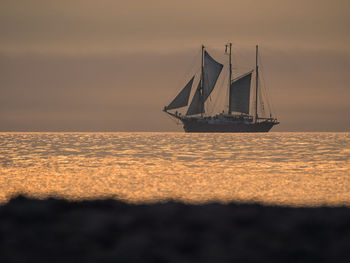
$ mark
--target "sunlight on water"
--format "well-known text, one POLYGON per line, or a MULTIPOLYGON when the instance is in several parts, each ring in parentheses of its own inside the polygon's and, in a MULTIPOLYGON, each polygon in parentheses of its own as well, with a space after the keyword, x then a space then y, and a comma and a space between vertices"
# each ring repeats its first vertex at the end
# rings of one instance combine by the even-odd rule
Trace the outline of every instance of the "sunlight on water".
POLYGON ((274 204, 303 205, 350 205, 350 133, 278 133, 256 134, 196 134, 174 133, 0 133, 0 202, 6 202, 11 196, 22 193, 39 198, 50 196, 58 196, 73 200, 84 198, 112 197, 132 202, 144 202, 174 199, 190 202, 218 201, 222 202, 237 201, 255 201, 274 204))

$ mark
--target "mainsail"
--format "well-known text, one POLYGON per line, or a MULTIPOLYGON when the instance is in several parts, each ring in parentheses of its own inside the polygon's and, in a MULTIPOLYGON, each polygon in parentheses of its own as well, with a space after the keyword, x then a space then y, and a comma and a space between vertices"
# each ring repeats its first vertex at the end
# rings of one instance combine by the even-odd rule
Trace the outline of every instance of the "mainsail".
MULTIPOLYGON (((203 82, 204 83, 202 93, 200 92, 201 88, 201 80, 199 83, 190 105, 186 114, 187 115, 193 115, 197 114, 204 113, 204 102, 206 101, 213 90, 224 65, 219 63, 212 58, 206 50, 204 53, 203 82)), ((202 76, 201 79, 202 81, 202 76)))
POLYGON ((204 113, 204 105, 201 101, 200 91, 201 85, 201 80, 198 85, 192 100, 190 105, 187 111, 186 115, 193 115, 197 114, 204 113))
POLYGON ((189 82, 187 84, 180 92, 175 98, 166 108, 167 110, 176 109, 182 107, 187 106, 193 82, 195 76, 193 76, 189 82))
POLYGON ((231 83, 230 90, 230 112, 234 111, 235 112, 239 112, 249 114, 250 96, 250 89, 252 72, 249 72, 238 78, 231 83))
POLYGON ((222 70, 223 66, 223 65, 214 60, 208 53, 206 50, 204 53, 204 66, 203 71, 204 75, 203 96, 203 101, 206 101, 209 96, 214 88, 217 80, 222 70))

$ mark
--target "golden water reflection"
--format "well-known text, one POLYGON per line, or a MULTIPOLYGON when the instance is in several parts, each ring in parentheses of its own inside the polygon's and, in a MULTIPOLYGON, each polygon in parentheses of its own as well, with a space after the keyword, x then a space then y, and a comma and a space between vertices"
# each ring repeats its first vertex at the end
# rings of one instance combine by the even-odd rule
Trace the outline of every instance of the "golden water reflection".
POLYGON ((350 205, 350 133, 279 133, 257 134, 195 134, 173 133, 0 133, 0 202, 6 202, 11 196, 22 193, 39 198, 50 196, 57 196, 72 199, 111 197, 132 202, 144 202, 174 199, 193 203, 211 201, 227 202, 232 201, 256 201, 266 203, 290 205, 350 205))

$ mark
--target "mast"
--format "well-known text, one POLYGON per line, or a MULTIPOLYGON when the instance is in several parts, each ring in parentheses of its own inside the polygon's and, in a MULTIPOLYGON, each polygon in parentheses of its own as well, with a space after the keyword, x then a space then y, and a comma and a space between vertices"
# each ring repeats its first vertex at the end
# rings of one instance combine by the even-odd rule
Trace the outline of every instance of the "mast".
POLYGON ((256 71, 255 69, 256 73, 256 88, 255 92, 256 90, 255 99, 256 97, 255 104, 255 122, 259 121, 258 120, 258 106, 257 108, 258 104, 258 45, 256 45, 256 71))
MULTIPOLYGON (((229 105, 228 114, 231 114, 231 86, 232 74, 232 70, 231 53, 232 43, 229 43, 229 81, 228 85, 229 93, 228 100, 229 98, 229 105)), ((226 46, 227 48, 227 45, 226 46)))
POLYGON ((204 105, 203 92, 204 88, 203 90, 204 84, 204 47, 205 49, 204 45, 202 45, 201 60, 201 79, 200 96, 201 113, 201 117, 203 117, 204 105))

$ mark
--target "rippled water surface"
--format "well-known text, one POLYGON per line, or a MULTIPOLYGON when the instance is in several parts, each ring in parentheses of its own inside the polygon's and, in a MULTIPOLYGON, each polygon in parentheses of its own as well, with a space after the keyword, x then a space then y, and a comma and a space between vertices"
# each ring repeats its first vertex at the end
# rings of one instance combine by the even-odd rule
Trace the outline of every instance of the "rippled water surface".
POLYGON ((350 133, 278 133, 256 134, 196 134, 174 133, 0 133, 0 202, 5 202, 13 195, 23 193, 35 197, 59 196, 71 199, 112 197, 133 202, 157 201, 167 199, 174 199, 190 202, 218 201, 222 202, 235 201, 256 201, 266 203, 296 205, 350 205, 350 133))

